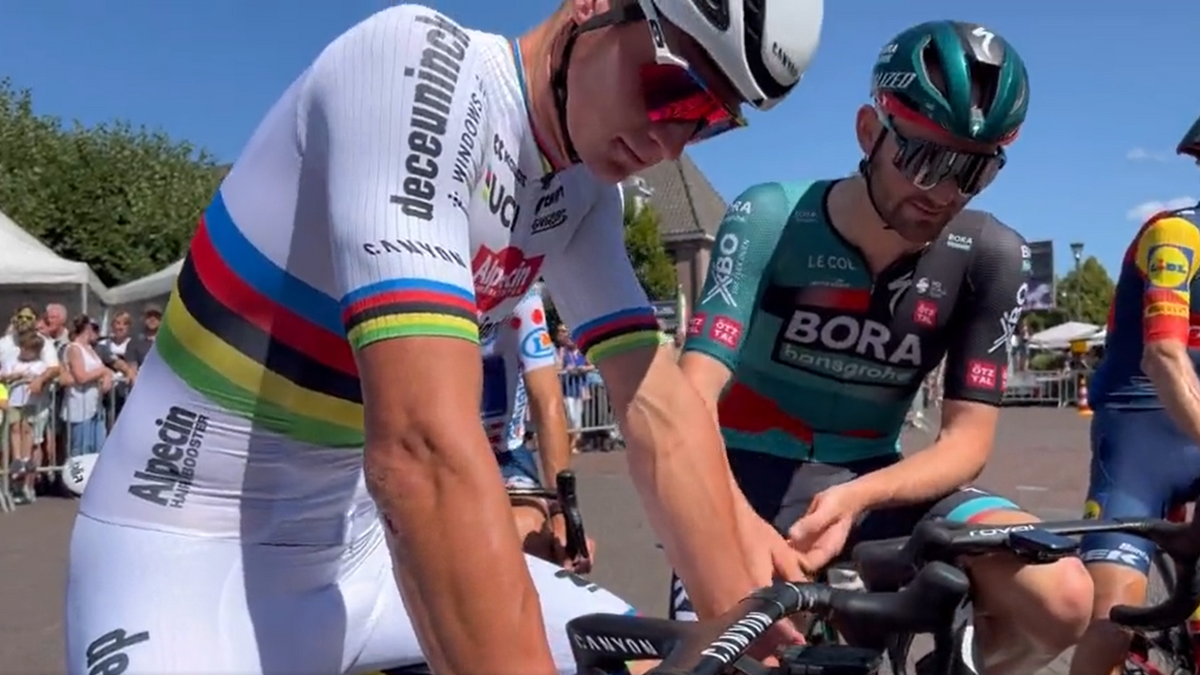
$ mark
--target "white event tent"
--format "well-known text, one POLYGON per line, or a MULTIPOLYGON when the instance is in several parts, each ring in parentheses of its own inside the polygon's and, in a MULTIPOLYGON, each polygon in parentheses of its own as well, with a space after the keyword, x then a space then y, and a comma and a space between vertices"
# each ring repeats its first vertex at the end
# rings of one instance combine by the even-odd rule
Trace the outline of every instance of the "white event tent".
POLYGON ((1099 326, 1088 323, 1070 321, 1039 332, 1029 338, 1029 346, 1035 349, 1057 350, 1069 348, 1071 342, 1077 340, 1086 340, 1089 346, 1097 346, 1103 344, 1106 337, 1106 331, 1099 326))
POLYGON ((24 230, 4 213, 0 211, 0 312, 9 311, 21 302, 32 302, 40 306, 50 302, 63 303, 70 312, 99 312, 107 300, 108 290, 86 263, 69 260, 60 256, 35 237, 24 230))
POLYGON ((145 303, 154 303, 164 307, 174 287, 175 281, 183 265, 182 259, 162 269, 146 276, 126 283, 109 290, 108 299, 110 306, 136 313, 140 307, 133 306, 145 303))

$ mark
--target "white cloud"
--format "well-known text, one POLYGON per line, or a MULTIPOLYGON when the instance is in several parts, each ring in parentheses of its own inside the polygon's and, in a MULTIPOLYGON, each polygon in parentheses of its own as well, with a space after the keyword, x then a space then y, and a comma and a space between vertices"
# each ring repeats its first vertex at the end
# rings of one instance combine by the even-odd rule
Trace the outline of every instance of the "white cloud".
POLYGON ((1137 162, 1144 162, 1148 161, 1161 162, 1166 161, 1169 157, 1166 153, 1152 152, 1142 147, 1135 147, 1127 153, 1126 160, 1137 162))
POLYGON ((1197 203, 1197 198, 1185 196, 1163 201, 1149 201, 1138 205, 1128 211, 1126 216, 1129 220, 1137 222, 1143 222, 1151 216, 1161 211, 1168 210, 1173 210, 1191 207, 1197 203))

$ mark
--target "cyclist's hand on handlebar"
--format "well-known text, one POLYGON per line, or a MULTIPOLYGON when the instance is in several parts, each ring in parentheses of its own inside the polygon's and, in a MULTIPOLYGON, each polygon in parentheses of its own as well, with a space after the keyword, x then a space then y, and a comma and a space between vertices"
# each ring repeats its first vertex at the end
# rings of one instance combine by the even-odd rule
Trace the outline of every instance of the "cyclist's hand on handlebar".
POLYGON ((769 585, 776 579, 791 581, 808 581, 809 578, 802 564, 802 557, 776 529, 756 515, 747 514, 738 520, 739 533, 757 583, 763 586, 769 585))
MULTIPOLYGON (((747 513, 739 519, 738 525, 742 543, 756 581, 760 586, 768 586, 776 579, 791 581, 807 581, 808 577, 801 564, 801 557, 774 527, 756 515, 747 513)), ((753 645, 750 651, 751 655, 769 665, 775 665, 773 657, 780 650, 793 645, 803 643, 803 634, 791 618, 779 622, 760 640, 753 645)))
POLYGON ((595 545, 592 539, 588 538, 588 557, 584 559, 572 559, 566 553, 566 530, 565 521, 561 514, 550 516, 548 504, 543 499, 523 498, 513 502, 512 509, 514 521, 525 553, 560 566, 575 573, 584 574, 590 571, 595 552, 595 545))
POLYGON ((814 496, 805 515, 789 528, 790 543, 801 554, 805 569, 810 571, 822 569, 830 563, 844 548, 852 526, 861 510, 848 492, 847 485, 839 485, 827 489, 814 496))
POLYGON ((550 518, 550 534, 552 539, 553 553, 554 558, 550 561, 563 567, 569 571, 579 574, 588 574, 591 570, 595 559, 596 547, 595 540, 588 536, 586 541, 587 555, 573 558, 568 555, 566 546, 567 538, 566 517, 561 513, 557 513, 550 518))
POLYGON ((754 642, 748 650, 748 654, 768 666, 773 667, 778 665, 777 655, 789 647, 805 643, 803 632, 791 618, 785 618, 775 624, 759 639, 754 642))

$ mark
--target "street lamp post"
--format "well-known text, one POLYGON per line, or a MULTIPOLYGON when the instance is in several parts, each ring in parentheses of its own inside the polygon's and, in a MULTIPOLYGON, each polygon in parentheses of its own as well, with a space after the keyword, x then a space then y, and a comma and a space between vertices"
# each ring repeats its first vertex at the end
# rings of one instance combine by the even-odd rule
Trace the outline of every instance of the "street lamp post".
POLYGON ((1081 280, 1080 273, 1082 254, 1084 247, 1083 242, 1074 242, 1069 245, 1074 261, 1074 268, 1076 276, 1075 289, 1076 298, 1074 302, 1075 308, 1075 320, 1082 320, 1082 295, 1080 291, 1081 280))

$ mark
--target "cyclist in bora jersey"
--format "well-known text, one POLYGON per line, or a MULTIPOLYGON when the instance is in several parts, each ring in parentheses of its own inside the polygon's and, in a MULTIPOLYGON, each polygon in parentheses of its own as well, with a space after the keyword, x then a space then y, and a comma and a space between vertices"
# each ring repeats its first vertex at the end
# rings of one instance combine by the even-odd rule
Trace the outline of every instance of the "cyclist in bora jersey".
MULTIPOLYGON (((1198 271, 1200 248, 1200 219, 1195 208, 1155 214, 1140 228, 1126 251, 1109 314, 1105 351, 1089 385, 1089 402, 1094 411, 1091 426, 1091 468, 1085 518, 1162 518, 1172 506, 1200 497, 1200 289, 1198 271)), ((1075 653, 1070 670, 1071 675, 1106 675, 1122 665, 1130 645, 1130 633, 1107 620, 1113 605, 1144 603, 1154 544, 1130 535, 1107 533, 1083 537, 1080 552, 1095 583, 1093 621, 1075 653)), ((1200 161, 1200 119, 1196 121, 1177 146, 1177 153, 1200 161)))
MULTIPOLYGON (((690 324, 681 365, 719 419, 746 518, 760 516, 789 534, 813 571, 857 541, 904 536, 925 516, 1003 525, 1037 520, 1008 499, 969 486, 984 467, 991 450, 1006 378, 1007 350, 1027 293, 1029 253, 1021 236, 988 213, 963 208, 996 177, 1026 115, 1030 94, 1025 65, 1012 45, 983 25, 935 20, 905 30, 884 46, 873 69, 872 103, 859 108, 855 128, 863 154, 858 176, 849 179, 766 183, 748 188, 731 206, 716 236, 716 255, 690 324), (945 358, 945 393, 940 434, 931 447, 904 459, 898 450, 904 417, 924 377, 945 358)), ((1015 561, 993 556, 970 563, 987 673, 1033 672, 1076 641, 1086 625, 1092 588, 1081 564, 1074 560, 1021 569, 1015 561)), ((688 609, 681 584, 674 582, 672 607, 688 609)))
MULTIPOLYGON (((547 326, 541 284, 535 284, 515 308, 511 317, 500 324, 492 339, 483 342, 483 389, 481 413, 485 431, 495 453, 506 488, 542 487, 542 476, 553 477, 570 466, 570 450, 562 394, 555 355, 547 326), (527 447, 525 419, 527 412, 538 430, 538 457, 527 447), (541 459, 540 472, 537 457, 541 459)), ((566 522, 563 514, 541 500, 521 498, 513 501, 513 516, 526 553, 560 564, 575 572, 586 572, 580 561, 566 558, 566 522)))
MULTIPOLYGON (((715 616, 767 581, 756 562, 788 548, 782 537, 739 536, 719 433, 659 339, 655 317, 624 250, 620 180, 657 162, 676 158, 687 144, 742 125, 741 106, 771 107, 795 87, 815 51, 822 17, 821 0, 728 1, 572 0, 518 41, 466 29, 434 10, 408 4, 385 9, 336 38, 286 90, 254 132, 199 224, 154 348, 89 482, 72 534, 65 622, 68 671, 138 674, 357 673, 424 662, 443 675, 574 673, 564 623, 580 613, 630 611, 628 604, 592 585, 579 587, 555 565, 521 555, 505 493, 480 420, 482 378, 480 347, 541 275, 582 347, 603 374, 627 443, 631 473, 671 561, 689 583, 703 613, 715 616)), ((794 635, 780 625, 774 641, 794 635)))

